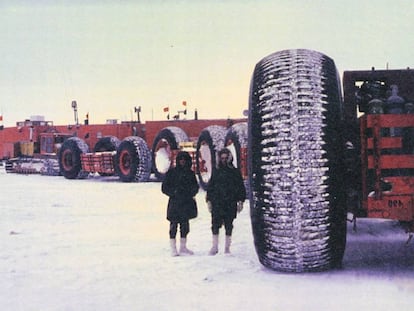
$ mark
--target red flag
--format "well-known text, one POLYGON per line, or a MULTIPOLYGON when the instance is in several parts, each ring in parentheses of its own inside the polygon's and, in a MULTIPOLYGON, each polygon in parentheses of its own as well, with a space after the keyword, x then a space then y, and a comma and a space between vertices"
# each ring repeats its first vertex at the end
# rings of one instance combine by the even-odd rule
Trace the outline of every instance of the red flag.
POLYGON ((169 107, 167 107, 163 108, 164 113, 165 112, 168 112, 169 111, 169 107))
POLYGON ((187 106, 187 102, 185 101, 183 101, 182 104, 183 106, 187 106))

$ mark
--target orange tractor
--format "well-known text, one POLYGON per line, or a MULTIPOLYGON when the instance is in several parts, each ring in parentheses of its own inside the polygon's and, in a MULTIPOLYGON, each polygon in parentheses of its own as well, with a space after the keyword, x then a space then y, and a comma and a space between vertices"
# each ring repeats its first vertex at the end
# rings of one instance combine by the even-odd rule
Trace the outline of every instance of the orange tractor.
POLYGON ((28 120, 17 123, 16 127, 6 128, 0 131, 0 151, 6 161, 6 171, 12 173, 39 173, 47 175, 62 175, 67 179, 85 178, 91 174, 98 174, 104 176, 117 176, 124 182, 141 182, 148 181, 152 175, 157 180, 162 180, 170 167, 174 165, 175 156, 179 150, 186 150, 193 156, 193 169, 197 174, 202 187, 206 187, 216 163, 216 151, 226 146, 232 151, 234 158, 234 165, 240 168, 245 178, 247 177, 246 155, 247 151, 247 124, 245 119, 229 120, 231 119, 179 120, 168 121, 128 122, 117 123, 112 121, 105 124, 80 124, 65 126, 56 126, 51 122, 28 120))

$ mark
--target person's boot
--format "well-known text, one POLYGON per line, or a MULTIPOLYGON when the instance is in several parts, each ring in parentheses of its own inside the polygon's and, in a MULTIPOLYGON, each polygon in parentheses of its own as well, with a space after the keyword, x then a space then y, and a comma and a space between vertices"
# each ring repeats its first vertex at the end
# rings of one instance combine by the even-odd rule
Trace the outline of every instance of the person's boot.
POLYGON ((180 241, 180 248, 179 253, 181 254, 192 255, 194 254, 193 251, 189 250, 186 246, 187 240, 186 238, 181 238, 180 241))
POLYGON ((209 255, 216 255, 218 252, 218 240, 219 236, 217 235, 213 235, 213 242, 211 250, 210 249, 209 255))
POLYGON ((179 255, 177 251, 176 244, 176 239, 170 239, 171 255, 172 256, 174 257, 179 255))
POLYGON ((230 254, 231 237, 231 236, 226 235, 225 240, 225 252, 226 254, 230 254))

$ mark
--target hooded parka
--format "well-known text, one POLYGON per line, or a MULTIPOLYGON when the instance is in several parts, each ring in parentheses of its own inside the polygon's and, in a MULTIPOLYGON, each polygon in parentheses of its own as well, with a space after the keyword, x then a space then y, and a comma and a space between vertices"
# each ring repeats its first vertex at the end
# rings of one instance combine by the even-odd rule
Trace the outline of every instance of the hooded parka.
POLYGON ((237 212, 237 202, 241 201, 243 202, 246 198, 246 191, 240 171, 231 164, 232 159, 230 152, 228 152, 229 156, 228 163, 223 164, 219 162, 217 169, 214 170, 207 188, 207 201, 212 202, 212 211, 213 215, 216 214, 223 216, 231 216, 232 218, 236 218, 237 212))
POLYGON ((197 217, 197 206, 194 197, 198 192, 199 188, 195 175, 191 168, 192 164, 191 156, 186 152, 180 151, 176 158, 176 166, 168 171, 162 185, 162 192, 168 196, 169 196, 167 211, 167 220, 178 223, 187 221, 190 219, 197 217), (179 163, 181 159, 185 159, 185 165, 181 167, 179 163))

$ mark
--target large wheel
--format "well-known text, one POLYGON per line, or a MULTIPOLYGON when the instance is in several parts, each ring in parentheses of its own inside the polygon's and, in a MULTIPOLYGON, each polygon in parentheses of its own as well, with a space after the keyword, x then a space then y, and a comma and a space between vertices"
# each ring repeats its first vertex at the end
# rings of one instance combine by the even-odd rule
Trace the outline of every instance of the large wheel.
POLYGON ((241 168, 242 164, 242 150, 247 147, 247 122, 237 123, 232 125, 227 131, 225 138, 225 147, 231 151, 233 159, 233 165, 237 168, 241 168))
POLYGON ((187 134, 180 128, 171 126, 163 129, 158 133, 154 140, 152 149, 153 167, 153 171, 155 175, 158 180, 163 180, 166 174, 174 160, 172 151, 179 149, 179 144, 189 140, 187 134))
POLYGON ((117 174, 123 182, 144 182, 149 180, 151 169, 151 154, 146 142, 142 138, 135 136, 131 136, 125 138, 118 147, 115 159, 115 167, 117 174))
POLYGON ((63 176, 68 179, 84 178, 88 175, 87 172, 82 171, 81 158, 81 154, 89 152, 89 148, 87 144, 81 139, 77 137, 70 137, 63 142, 62 146, 59 151, 58 156, 59 165, 60 171, 63 176))
POLYGON ((341 137, 341 97, 338 74, 333 60, 318 52, 306 50, 286 50, 267 56, 256 65, 251 83, 249 110, 248 149, 249 166, 251 218, 256 250, 260 261, 264 266, 278 271, 291 272, 319 271, 339 266, 344 253, 346 238, 346 218, 345 187, 343 183, 344 167, 342 156, 344 152, 344 144, 341 137))
POLYGON ((202 130, 198 138, 196 150, 196 159, 197 174, 199 178, 199 183, 201 187, 205 190, 211 177, 213 169, 215 168, 217 164, 216 160, 218 151, 224 147, 224 141, 226 133, 226 127, 216 125, 212 125, 202 130))

